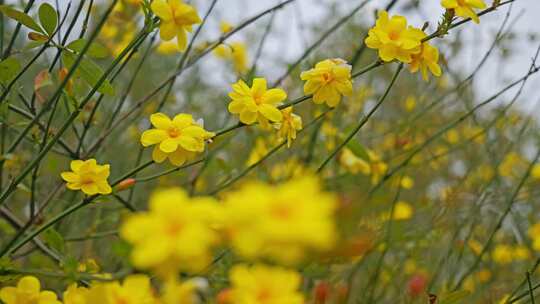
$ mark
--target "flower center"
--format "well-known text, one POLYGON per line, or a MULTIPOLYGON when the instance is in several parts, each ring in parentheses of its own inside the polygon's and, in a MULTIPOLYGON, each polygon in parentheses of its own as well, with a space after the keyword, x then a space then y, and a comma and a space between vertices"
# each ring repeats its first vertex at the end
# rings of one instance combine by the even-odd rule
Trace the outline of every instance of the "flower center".
POLYGON ((400 35, 400 33, 399 32, 391 31, 391 33, 390 31, 388 35, 390 39, 390 40, 394 40, 394 41, 399 39, 400 35))
POLYGON ((175 138, 180 136, 181 132, 178 128, 174 127, 168 130, 168 134, 171 138, 175 138))
POLYGON ((182 224, 178 222, 175 222, 167 226, 167 231, 166 231, 169 236, 176 236, 180 233, 183 228, 183 226, 182 224))
POLYGON ((89 176, 82 176, 81 179, 81 184, 86 185, 88 185, 94 183, 94 180, 89 176))
POLYGON ((330 83, 334 79, 332 74, 328 72, 326 72, 322 74, 323 79, 325 83, 330 83))
POLYGON ((270 300, 272 296, 271 292, 266 289, 261 289, 263 290, 260 290, 257 296, 257 300, 264 303, 265 302, 268 300, 270 300))
POLYGON ((291 218, 292 214, 291 209, 286 206, 277 206, 272 209, 272 214, 277 218, 282 220, 286 220, 291 218))

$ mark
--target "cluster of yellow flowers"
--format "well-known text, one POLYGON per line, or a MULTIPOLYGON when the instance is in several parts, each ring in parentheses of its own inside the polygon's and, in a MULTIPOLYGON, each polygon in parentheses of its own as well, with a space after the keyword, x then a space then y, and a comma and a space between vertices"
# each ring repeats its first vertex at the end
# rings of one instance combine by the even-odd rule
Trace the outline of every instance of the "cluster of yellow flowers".
MULTIPOLYGON (((116 304, 161 303, 197 303, 190 300, 198 286, 191 280, 180 282, 177 277, 180 271, 196 274, 206 270, 212 263, 213 252, 220 246, 230 248, 238 257, 250 261, 269 261, 292 267, 311 255, 331 250, 336 241, 337 233, 334 221, 334 212, 337 205, 337 197, 323 191, 316 177, 307 175, 279 185, 260 183, 248 183, 236 191, 226 194, 221 202, 211 197, 190 197, 180 188, 165 189, 156 193, 150 199, 148 211, 133 214, 121 225, 120 236, 132 245, 131 261, 137 269, 152 271, 163 283, 161 292, 157 293, 153 290, 149 277, 145 275, 132 275, 125 278, 123 282, 93 282, 89 288, 71 285, 62 296, 65 304, 106 303, 116 304)), ((302 278, 296 271, 280 267, 257 264, 253 266, 237 265, 230 270, 230 287, 222 291, 220 303, 258 303, 264 298, 266 303, 282 303, 285 299, 291 303, 303 303, 303 295, 298 291, 302 278)), ((5 287, 0 293, 1 300, 8 304, 30 303, 47 304, 60 303, 53 292, 40 291, 39 281, 33 277, 23 277, 17 287, 5 287), (27 302, 38 298, 40 302, 27 302)), ((94 187, 96 183, 106 183, 106 177, 94 160, 73 162, 73 172, 64 173, 63 177, 71 181, 73 188, 94 187)))
POLYGON ((423 42, 423 39, 428 36, 420 29, 407 25, 407 21, 405 17, 397 15, 390 17, 386 11, 380 11, 375 26, 369 30, 365 43, 370 48, 377 49, 379 56, 383 61, 388 62, 395 60, 409 64, 409 68, 411 72, 422 71, 423 78, 427 80, 428 76, 428 68, 434 76, 441 76, 441 70, 438 64, 439 54, 438 50, 427 42, 423 42))
POLYGON ((149 211, 132 216, 122 225, 121 236, 133 245, 132 261, 135 266, 141 269, 151 269, 166 276, 179 270, 195 272, 203 270, 210 262, 213 250, 216 246, 229 244, 237 255, 250 260, 262 258, 276 261, 287 265, 294 264, 304 259, 308 253, 330 250, 335 241, 336 233, 333 221, 333 214, 336 204, 335 197, 322 191, 316 178, 308 176, 290 181, 284 184, 276 186, 260 183, 251 183, 234 192, 227 194, 221 204, 209 197, 199 197, 191 198, 180 188, 165 190, 157 193, 151 198, 149 211))

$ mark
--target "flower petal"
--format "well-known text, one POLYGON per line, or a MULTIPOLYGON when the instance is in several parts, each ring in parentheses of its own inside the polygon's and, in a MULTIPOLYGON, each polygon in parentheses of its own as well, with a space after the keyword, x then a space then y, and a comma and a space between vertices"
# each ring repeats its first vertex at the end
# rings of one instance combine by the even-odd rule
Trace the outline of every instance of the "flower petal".
POLYGON ((167 132, 165 130, 157 129, 153 129, 149 130, 145 130, 141 136, 141 144, 145 147, 151 146, 161 142, 168 138, 167 132))
POLYGON ((174 152, 177 149, 178 145, 178 140, 170 138, 168 138, 160 143, 159 147, 163 152, 168 153, 174 152))
POLYGON ((280 122, 283 118, 282 113, 274 106, 267 104, 263 104, 259 106, 259 111, 263 116, 271 121, 276 122, 280 122))
POLYGON ((170 21, 173 17, 173 13, 171 9, 171 8, 166 1, 167 0, 153 0, 151 4, 151 8, 152 12, 156 15, 163 21, 170 21))
POLYGON ((170 118, 166 115, 162 113, 155 113, 150 116, 150 120, 152 124, 155 128, 162 129, 167 129, 171 127, 172 122, 170 118))

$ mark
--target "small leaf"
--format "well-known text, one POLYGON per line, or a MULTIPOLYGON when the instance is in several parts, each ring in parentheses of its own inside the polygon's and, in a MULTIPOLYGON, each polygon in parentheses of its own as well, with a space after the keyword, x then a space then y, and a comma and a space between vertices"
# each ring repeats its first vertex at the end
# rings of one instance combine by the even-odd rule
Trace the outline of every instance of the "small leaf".
POLYGON ((42 34, 34 32, 29 32, 28 35, 28 39, 34 41, 39 41, 44 42, 48 41, 48 37, 42 34))
POLYGON ((357 156, 361 158, 366 161, 369 161, 370 159, 369 155, 366 150, 364 146, 358 141, 353 139, 347 144, 347 147, 357 156))
MULTIPOLYGON (((95 63, 89 59, 83 58, 77 70, 77 71, 83 80, 93 87, 96 86, 103 73, 102 69, 95 63)), ((112 96, 114 93, 114 88, 106 78, 97 90, 97 91, 103 94, 112 96)), ((75 63, 76 57, 73 53, 63 52, 63 58, 66 65, 69 69, 75 63)))
POLYGON ((31 41, 24 46, 24 50, 29 50, 43 45, 47 41, 38 40, 36 41, 31 41))
POLYGON ((0 12, 7 16, 8 17, 15 20, 29 28, 38 32, 44 33, 43 32, 43 31, 37 23, 28 15, 23 12, 14 9, 9 6, 5 5, 0 5, 0 12))
POLYGON ((21 69, 21 65, 20 64, 15 58, 11 57, 8 58, 0 62, 0 83, 4 83, 4 84, 8 83, 18 74, 21 69))
POLYGON ((60 252, 64 252, 64 240, 61 234, 56 231, 56 230, 52 228, 48 228, 43 234, 43 240, 52 248, 60 252))
MULTIPOLYGON (((104 47, 101 45, 97 43, 91 43, 91 44, 86 54, 91 57, 96 58, 103 58, 108 56, 108 50, 104 47)), ((69 49, 75 52, 80 53, 83 49, 85 46, 87 42, 84 38, 82 38, 73 41, 66 46, 69 49)))
POLYGON ((457 291, 446 294, 440 296, 440 299, 439 304, 449 304, 464 303, 463 301, 466 297, 470 295, 470 292, 466 290, 459 290, 461 291, 457 291))
POLYGON ((45 30, 49 35, 50 36, 53 34, 56 29, 58 22, 58 16, 56 11, 51 5, 47 3, 43 3, 39 8, 38 12, 39 18, 41 24, 45 30))

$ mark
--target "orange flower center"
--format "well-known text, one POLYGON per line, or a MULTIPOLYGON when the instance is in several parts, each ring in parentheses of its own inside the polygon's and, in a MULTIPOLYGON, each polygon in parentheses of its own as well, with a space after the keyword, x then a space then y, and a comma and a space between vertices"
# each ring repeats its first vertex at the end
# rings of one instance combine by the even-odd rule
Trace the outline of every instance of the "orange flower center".
POLYGON ((172 138, 176 138, 180 136, 181 135, 181 131, 177 128, 175 127, 168 129, 168 135, 172 138))
POLYGON ((257 300, 261 302, 266 302, 266 301, 271 299, 272 295, 270 291, 266 289, 260 290, 257 296, 257 300))
POLYGON ((399 32, 391 31, 388 35, 390 39, 390 40, 394 40, 394 41, 399 39, 400 35, 400 33, 399 32))
POLYGON ((94 180, 89 176, 82 176, 81 179, 81 184, 86 185, 88 185, 94 183, 94 180))
POLYGON ((330 72, 326 72, 322 74, 323 79, 325 83, 329 83, 333 81, 334 79, 333 75, 330 72))
POLYGON ((284 220, 290 219, 292 215, 291 209, 286 206, 277 206, 273 208, 272 211, 273 216, 279 219, 284 220))
POLYGON ((169 236, 176 236, 180 233, 183 228, 183 227, 182 223, 176 222, 174 222, 167 227, 167 231, 166 231, 169 236))
POLYGON ((257 105, 261 105, 263 102, 263 100, 262 96, 254 95, 256 96, 253 96, 254 101, 257 105))

